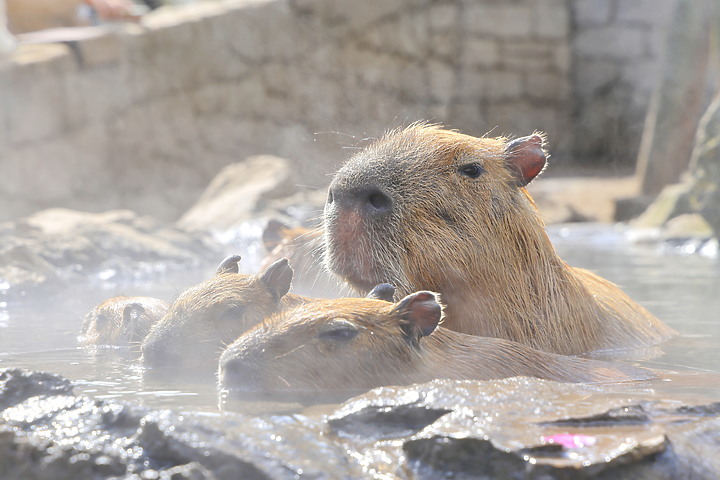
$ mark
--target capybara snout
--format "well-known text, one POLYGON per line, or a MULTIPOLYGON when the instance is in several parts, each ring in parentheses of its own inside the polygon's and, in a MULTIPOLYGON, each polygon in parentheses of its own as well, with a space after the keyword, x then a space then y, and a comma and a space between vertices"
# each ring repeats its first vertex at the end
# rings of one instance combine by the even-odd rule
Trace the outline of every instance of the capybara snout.
POLYGON ((381 218, 392 211, 393 202, 390 196, 377 186, 364 186, 360 188, 355 188, 349 187, 339 184, 331 184, 328 191, 327 204, 329 208, 335 208, 345 210, 356 210, 371 218, 381 218))

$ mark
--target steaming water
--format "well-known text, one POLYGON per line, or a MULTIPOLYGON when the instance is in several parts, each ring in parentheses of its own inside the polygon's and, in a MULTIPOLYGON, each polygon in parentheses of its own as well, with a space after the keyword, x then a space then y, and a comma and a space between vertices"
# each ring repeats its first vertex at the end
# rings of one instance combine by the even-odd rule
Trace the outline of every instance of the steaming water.
MULTIPOLYGON (((634 298, 682 334, 662 346, 663 354, 640 364, 680 373, 667 381, 657 382, 651 386, 661 395, 692 394, 720 400, 720 296, 720 267, 718 261, 697 255, 662 254, 657 247, 640 247, 627 244, 613 227, 592 225, 552 227, 550 234, 562 257, 571 265, 589 268, 619 284, 634 298)), ((165 375, 147 376, 137 362, 137 354, 126 348, 81 348, 76 343, 84 314, 101 301, 113 295, 145 295, 170 300, 186 288, 209 277, 213 270, 189 272, 169 278, 160 284, 91 289, 68 286, 65 292, 48 300, 34 299, 0 303, 0 367, 21 367, 49 371, 66 376, 76 382, 76 392, 103 398, 115 398, 142 403, 149 406, 213 412, 218 410, 218 397, 212 377, 203 383, 181 383, 165 375)))

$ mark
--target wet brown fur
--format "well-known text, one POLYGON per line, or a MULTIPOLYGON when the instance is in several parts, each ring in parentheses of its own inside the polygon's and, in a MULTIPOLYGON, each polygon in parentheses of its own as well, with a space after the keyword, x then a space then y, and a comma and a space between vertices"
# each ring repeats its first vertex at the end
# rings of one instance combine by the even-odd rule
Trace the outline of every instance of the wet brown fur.
POLYGON ((318 298, 335 298, 349 295, 352 291, 329 272, 322 261, 323 238, 323 232, 322 228, 287 227, 275 222, 272 227, 274 231, 270 239, 263 237, 265 247, 268 253, 261 263, 260 269, 265 268, 275 261, 281 258, 287 258, 294 272, 293 291, 308 296, 318 298))
POLYGON ((223 348, 245 331, 277 311, 306 302, 307 298, 289 293, 279 297, 260 279, 260 275, 250 275, 231 272, 227 273, 220 272, 210 279, 183 292, 171 306, 166 315, 153 327, 142 345, 143 361, 146 365, 198 369, 214 371, 217 365, 217 360, 223 348))
POLYGON ((245 333, 224 352, 220 360, 219 376, 221 387, 233 390, 260 391, 280 391, 351 390, 426 382, 437 378, 485 380, 515 376, 531 376, 565 382, 615 382, 654 378, 650 371, 625 365, 565 356, 539 351, 509 340, 467 335, 439 327, 425 337, 412 328, 400 303, 394 304, 378 300, 344 298, 307 304, 279 313, 245 333), (338 340, 320 335, 338 324, 352 324, 359 333, 350 340, 338 340))
POLYGON ((423 288, 440 292, 448 306, 445 327, 468 334, 509 339, 545 351, 568 354, 655 344, 676 333, 626 295, 614 284, 586 270, 570 267, 559 258, 544 229, 544 225, 527 191, 516 186, 516 178, 506 164, 507 138, 477 138, 429 125, 418 124, 388 133, 352 158, 335 176, 330 188, 350 189, 370 186, 384 191, 393 201, 392 213, 378 223, 355 211, 341 211, 330 203, 326 204, 324 227, 327 266, 362 293, 381 281, 397 285, 401 296, 423 288), (479 178, 471 179, 458 174, 458 166, 474 162, 481 164, 485 171, 479 178))
POLYGON ((152 326, 156 322, 168 311, 168 304, 164 301, 149 297, 138 297, 116 296, 102 302, 87 313, 84 319, 79 340, 82 345, 102 345, 125 346, 141 342, 152 326))

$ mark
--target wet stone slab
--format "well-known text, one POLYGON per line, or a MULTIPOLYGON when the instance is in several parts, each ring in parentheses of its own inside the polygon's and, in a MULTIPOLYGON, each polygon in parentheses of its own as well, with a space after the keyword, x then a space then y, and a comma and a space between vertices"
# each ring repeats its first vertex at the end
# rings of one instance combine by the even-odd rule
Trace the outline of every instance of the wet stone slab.
POLYGON ((719 478, 720 465, 716 455, 720 444, 720 403, 688 404, 654 398, 651 391, 603 386, 569 385, 534 379, 518 378, 487 382, 439 381, 406 387, 384 387, 353 398, 338 407, 329 408, 330 415, 310 409, 300 413, 250 415, 231 412, 206 413, 160 410, 123 402, 74 395, 69 381, 56 375, 17 369, 0 370, 0 478, 25 480, 67 478, 278 479, 304 478, 319 479, 397 478, 402 479, 468 479, 513 478, 522 479, 629 478, 719 478))
POLYGON ((0 298, 15 298, 31 294, 53 294, 62 285, 140 281, 161 277, 169 272, 197 267, 210 260, 214 263, 221 255, 221 247, 208 237, 199 233, 191 234, 165 225, 150 217, 144 217, 127 210, 117 210, 95 213, 56 208, 41 211, 16 221, 0 223, 0 298))

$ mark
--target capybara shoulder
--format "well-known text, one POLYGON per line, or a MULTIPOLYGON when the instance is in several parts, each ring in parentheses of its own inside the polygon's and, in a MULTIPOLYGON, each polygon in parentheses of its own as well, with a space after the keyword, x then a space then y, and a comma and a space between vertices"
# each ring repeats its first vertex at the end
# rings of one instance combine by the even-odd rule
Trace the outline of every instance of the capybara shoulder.
POLYGON ((531 376, 565 382, 614 382, 652 378, 653 374, 646 370, 623 365, 543 352, 508 340, 467 335, 439 327, 444 311, 435 293, 422 291, 411 294, 395 304, 375 299, 343 299, 319 301, 284 311, 246 332, 224 351, 220 359, 219 376, 221 388, 244 391, 322 391, 367 389, 387 385, 402 385, 429 381, 436 378, 484 380, 517 376, 531 376))
POLYGON ((149 366, 176 366, 180 369, 193 369, 213 372, 223 347, 232 342, 243 332, 277 311, 306 301, 303 297, 288 294, 293 274, 286 259, 280 259, 256 275, 240 274, 238 266, 239 256, 234 255, 223 260, 212 278, 183 292, 170 307, 166 315, 153 326, 141 347, 143 363, 149 366))
POLYGON ((362 293, 380 282, 395 284, 402 296, 418 290, 440 291, 448 306, 444 326, 463 333, 508 339, 549 352, 571 354, 656 344, 675 332, 626 295, 615 285, 567 265, 557 255, 525 186, 546 167, 545 137, 537 133, 513 140, 505 138, 477 138, 437 127, 420 124, 390 132, 356 154, 337 172, 329 188, 324 214, 325 260, 328 268, 362 293))
POLYGON ((79 340, 82 345, 113 345, 117 346, 138 345, 145 337, 153 324, 159 320, 166 312, 168 308, 167 302, 150 297, 137 296, 133 297, 123 296, 116 296, 102 302, 87 313, 84 319, 79 340))

